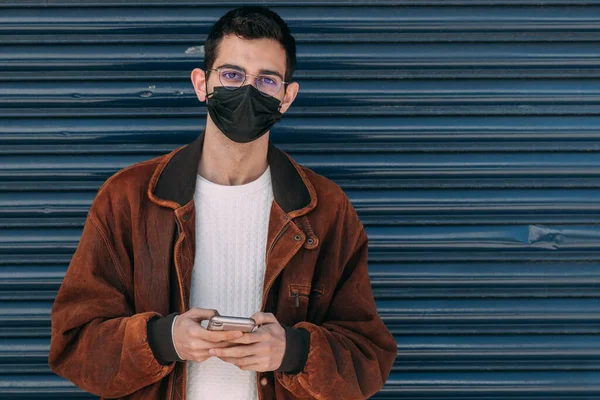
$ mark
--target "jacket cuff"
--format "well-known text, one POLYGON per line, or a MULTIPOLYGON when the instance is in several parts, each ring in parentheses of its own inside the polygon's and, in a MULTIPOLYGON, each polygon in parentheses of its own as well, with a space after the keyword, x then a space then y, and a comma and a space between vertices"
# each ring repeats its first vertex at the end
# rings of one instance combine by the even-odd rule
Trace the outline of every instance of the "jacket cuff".
POLYGON ((310 343, 310 333, 305 329, 291 327, 281 324, 285 330, 286 340, 286 346, 284 355, 281 366, 274 372, 283 372, 292 374, 296 374, 302 371, 304 368, 308 355, 310 343))
POLYGON ((148 339, 148 343, 155 357, 159 363, 163 365, 168 364, 174 361, 185 361, 179 357, 173 342, 172 331, 173 320, 178 313, 174 312, 164 317, 154 317, 149 320, 147 324, 148 339))

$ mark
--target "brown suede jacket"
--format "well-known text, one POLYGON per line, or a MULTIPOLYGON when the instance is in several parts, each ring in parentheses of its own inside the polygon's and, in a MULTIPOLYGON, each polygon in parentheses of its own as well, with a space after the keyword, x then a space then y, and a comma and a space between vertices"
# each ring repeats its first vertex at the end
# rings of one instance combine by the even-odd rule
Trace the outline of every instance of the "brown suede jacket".
MULTIPOLYGON (((187 363, 177 357, 171 335, 171 323, 175 315, 188 310, 195 245, 195 205, 193 199, 198 163, 202 152, 204 132, 197 139, 166 154, 122 169, 107 180, 98 191, 86 219, 81 238, 57 295, 51 314, 52 332, 48 362, 51 370, 84 390, 105 398, 142 399, 185 399, 187 363)), ((382 388, 391 370, 397 351, 396 341, 378 315, 367 270, 368 238, 354 208, 341 188, 330 180, 299 164, 269 141, 268 160, 271 170, 274 197, 269 220, 262 311, 273 313, 286 330, 286 349, 282 365, 278 370, 256 373, 259 399, 362 399, 370 397, 382 388)))

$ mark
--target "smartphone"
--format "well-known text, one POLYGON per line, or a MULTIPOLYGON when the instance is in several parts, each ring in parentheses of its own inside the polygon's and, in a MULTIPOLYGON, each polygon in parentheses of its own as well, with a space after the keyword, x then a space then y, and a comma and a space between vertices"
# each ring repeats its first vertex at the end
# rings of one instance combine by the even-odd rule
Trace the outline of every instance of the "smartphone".
POLYGON ((254 332, 258 327, 254 319, 250 318, 244 318, 240 317, 228 316, 215 315, 210 318, 208 323, 207 330, 216 331, 231 331, 254 332))

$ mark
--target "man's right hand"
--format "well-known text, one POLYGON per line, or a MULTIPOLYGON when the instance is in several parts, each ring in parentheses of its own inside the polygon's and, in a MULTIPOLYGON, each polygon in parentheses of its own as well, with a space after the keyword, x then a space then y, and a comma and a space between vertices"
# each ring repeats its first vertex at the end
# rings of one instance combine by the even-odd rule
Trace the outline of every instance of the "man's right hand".
POLYGON ((214 348, 220 348, 235 345, 229 341, 242 337, 243 333, 239 331, 209 331, 200 325, 201 321, 210 319, 214 315, 218 315, 218 311, 211 309, 206 309, 194 307, 184 313, 177 316, 173 328, 173 343, 179 355, 185 360, 202 362, 211 357, 207 350, 214 348))

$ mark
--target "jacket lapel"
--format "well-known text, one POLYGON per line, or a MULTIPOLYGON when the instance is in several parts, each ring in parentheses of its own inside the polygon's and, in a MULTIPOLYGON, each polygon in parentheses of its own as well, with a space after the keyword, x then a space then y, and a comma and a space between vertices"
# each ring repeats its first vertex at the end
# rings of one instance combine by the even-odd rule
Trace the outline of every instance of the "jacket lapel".
MULTIPOLYGON (((204 130, 194 141, 172 152, 170 157, 163 164, 158 166, 153 176, 149 190, 150 199, 160 205, 178 208, 186 204, 193 199, 195 188, 197 171, 201 155, 205 134, 204 130)), ((268 163, 271 167, 272 180, 274 200, 285 213, 293 214, 293 217, 305 214, 316 206, 316 194, 312 185, 300 170, 299 165, 292 160, 289 156, 278 148, 269 140, 267 156, 268 163)))

